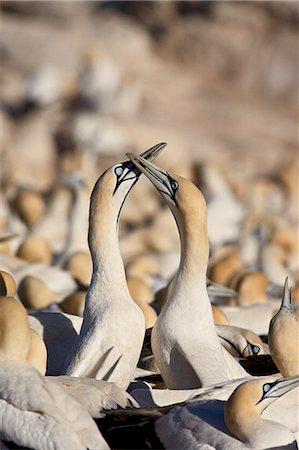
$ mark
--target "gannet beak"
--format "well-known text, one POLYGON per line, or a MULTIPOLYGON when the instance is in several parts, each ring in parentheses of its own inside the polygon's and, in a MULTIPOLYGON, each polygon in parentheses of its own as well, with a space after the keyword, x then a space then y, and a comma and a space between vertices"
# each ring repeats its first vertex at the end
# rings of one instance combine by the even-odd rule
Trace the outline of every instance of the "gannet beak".
POLYGON ((292 288, 289 287, 288 281, 288 277, 286 277, 284 286, 282 302, 281 306, 281 310, 283 308, 287 308, 290 312, 294 312, 292 310, 292 288))
POLYGON ((267 398, 275 398, 280 397, 289 391, 293 389, 298 386, 299 386, 299 375, 294 376, 286 378, 282 378, 278 380, 277 380, 273 383, 267 383, 263 385, 264 393, 262 399, 267 398))
MULTIPOLYGON (((133 173, 133 178, 134 178, 138 179, 142 172, 137 166, 130 161, 128 161, 122 164, 122 165, 125 170, 124 171, 122 175, 119 179, 119 182, 127 180, 132 178, 132 171, 133 173)), ((161 152, 165 147, 168 144, 164 143, 159 143, 142 153, 140 156, 146 160, 150 160, 150 161, 156 158, 161 152)))
MULTIPOLYGON (((115 167, 115 173, 117 177, 117 182, 113 194, 113 196, 123 181, 133 180, 131 185, 131 189, 140 176, 142 172, 132 161, 126 161, 122 163, 115 167)), ((147 159, 152 160, 158 156, 163 149, 167 144, 165 143, 159 143, 142 153, 143 157, 147 159)))
POLYGON ((165 194, 175 201, 174 197, 176 189, 178 188, 178 183, 174 180, 172 178, 167 171, 164 171, 145 159, 140 156, 137 156, 131 153, 127 153, 127 155, 134 164, 154 185, 160 192, 161 194, 165 194))
POLYGON ((142 153, 141 153, 140 157, 141 157, 147 160, 151 161, 157 157, 165 147, 168 144, 166 143, 159 143, 154 146, 142 153))
POLYGON ((220 297, 235 297, 237 296, 237 292, 233 289, 227 287, 216 283, 214 283, 210 280, 207 280, 207 288, 209 296, 220 297))

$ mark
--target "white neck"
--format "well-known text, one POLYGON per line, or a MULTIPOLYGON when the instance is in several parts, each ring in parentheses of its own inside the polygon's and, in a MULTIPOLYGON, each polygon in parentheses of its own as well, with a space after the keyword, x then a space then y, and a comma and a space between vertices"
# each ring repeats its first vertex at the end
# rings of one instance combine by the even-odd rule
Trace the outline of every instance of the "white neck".
POLYGON ((97 195, 92 195, 90 206, 88 241, 93 263, 93 268, 92 281, 87 295, 84 313, 84 322, 87 318, 90 320, 101 313, 101 308, 112 302, 132 301, 128 290, 125 272, 119 246, 118 234, 117 230, 118 210, 110 205, 105 204, 97 195))
POLYGON ((208 320, 211 327, 213 322, 210 301, 207 293, 206 284, 206 273, 208 261, 209 248, 206 225, 204 221, 200 215, 196 225, 194 218, 191 224, 187 222, 183 223, 180 217, 176 217, 180 235, 181 251, 180 265, 174 280, 170 295, 166 304, 180 303, 181 308, 190 311, 191 315, 200 305, 199 312, 204 320, 208 320))
POLYGON ((198 215, 193 210, 192 220, 188 221, 188 217, 184 217, 184 222, 177 217, 181 243, 181 257, 179 269, 174 280, 170 294, 164 307, 166 309, 176 307, 180 312, 180 320, 184 320, 186 324, 190 323, 194 323, 194 317, 196 317, 198 328, 196 332, 201 334, 199 340, 202 345, 201 351, 204 359, 202 367, 198 369, 198 374, 202 385, 207 385, 215 382, 227 380, 248 375, 247 373, 221 345, 220 341, 217 334, 213 318, 211 305, 206 286, 206 274, 209 252, 208 236, 206 222, 206 217, 199 211, 198 215), (211 359, 207 366, 207 358, 211 359))

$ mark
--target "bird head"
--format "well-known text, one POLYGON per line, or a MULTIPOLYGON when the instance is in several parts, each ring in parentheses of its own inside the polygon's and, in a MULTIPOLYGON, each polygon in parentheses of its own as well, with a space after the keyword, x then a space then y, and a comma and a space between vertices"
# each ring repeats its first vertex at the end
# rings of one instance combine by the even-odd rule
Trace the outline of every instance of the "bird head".
MULTIPOLYGON (((142 173, 131 161, 126 161, 117 164, 109 168, 100 176, 95 185, 91 195, 92 208, 90 208, 90 213, 96 215, 101 211, 101 220, 104 220, 105 215, 110 217, 109 212, 113 214, 117 214, 117 222, 122 207, 128 194, 142 173)), ((143 158, 151 160, 155 158, 163 149, 168 144, 164 143, 160 143, 142 153, 143 158)))
POLYGON ((228 428, 232 431, 234 430, 234 425, 244 416, 253 415, 251 416, 259 415, 274 401, 299 385, 299 375, 286 378, 274 379, 271 377, 261 377, 244 382, 237 387, 228 400, 225 407, 225 422, 228 428))
POLYGON ((198 188, 190 181, 180 176, 164 170, 155 165, 148 160, 144 159, 143 155, 137 156, 131 153, 127 153, 127 155, 137 168, 150 180, 160 193, 170 208, 176 220, 179 225, 184 223, 184 218, 190 220, 191 215, 198 216, 199 212, 206 220, 206 205, 204 197, 198 188))

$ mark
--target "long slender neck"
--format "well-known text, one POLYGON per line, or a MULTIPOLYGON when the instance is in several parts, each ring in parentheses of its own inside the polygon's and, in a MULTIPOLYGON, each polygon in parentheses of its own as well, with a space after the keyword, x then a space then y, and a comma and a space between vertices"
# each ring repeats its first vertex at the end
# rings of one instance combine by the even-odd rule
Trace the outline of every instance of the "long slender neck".
POLYGON ((207 231, 206 218, 199 214, 189 218, 185 216, 184 220, 179 223, 181 247, 181 254, 180 267, 179 271, 191 282, 193 280, 198 280, 206 282, 206 275, 209 252, 209 247, 207 231))
POLYGON ((205 315, 207 310, 211 318, 211 308, 206 288, 206 273, 208 261, 209 247, 207 232, 206 219, 201 212, 196 212, 190 217, 187 216, 182 219, 177 216, 177 222, 180 234, 181 248, 181 255, 180 264, 173 285, 173 297, 170 301, 182 302, 186 308, 190 304, 201 304, 201 310, 205 315))
POLYGON ((180 316, 179 321, 184 320, 193 324, 196 317, 197 328, 196 332, 198 341, 202 343, 201 352, 203 360, 197 372, 201 385, 205 385, 247 375, 245 370, 238 364, 230 354, 223 349, 217 335, 213 318, 211 305, 206 286, 206 275, 209 253, 209 248, 205 204, 193 201, 184 211, 180 211, 180 215, 175 215, 179 229, 181 244, 181 256, 180 265, 171 288, 170 294, 161 312, 166 315, 169 310, 180 316), (209 357, 209 364, 207 365, 206 357, 209 357))
POLYGON ((88 241, 93 263, 93 269, 92 282, 94 285, 99 279, 103 289, 108 289, 103 286, 109 286, 109 290, 113 289, 113 286, 117 286, 118 291, 129 295, 127 286, 125 272, 119 246, 117 228, 118 212, 117 208, 113 207, 112 202, 107 202, 107 199, 98 190, 92 194, 90 205, 88 241))

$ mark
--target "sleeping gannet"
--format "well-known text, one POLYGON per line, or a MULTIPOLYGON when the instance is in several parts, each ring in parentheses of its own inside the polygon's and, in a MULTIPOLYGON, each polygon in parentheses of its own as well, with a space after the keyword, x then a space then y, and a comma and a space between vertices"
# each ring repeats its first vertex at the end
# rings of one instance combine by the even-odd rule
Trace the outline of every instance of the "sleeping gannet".
POLYGON ((24 188, 19 188, 12 202, 13 210, 17 213, 21 220, 25 222, 26 226, 30 229, 40 220, 45 213, 46 207, 44 200, 41 194, 37 191, 32 189, 24 188))
MULTIPOLYGON (((107 381, 112 381, 126 388, 133 376, 141 350, 145 331, 145 321, 143 313, 132 299, 127 286, 126 277, 118 241, 118 227, 120 212, 123 204, 132 187, 137 181, 141 173, 129 160, 109 168, 97 181, 91 194, 90 205, 88 240, 93 263, 93 271, 91 283, 87 293, 82 325, 79 336, 75 340, 74 344, 68 355, 63 372, 68 375, 84 377, 92 377, 107 381)), ((147 158, 153 159, 167 144, 159 144, 142 154, 147 158)))
POLYGON ((217 382, 247 376, 246 372, 220 344, 214 325, 210 300, 207 293, 206 278, 209 250, 206 215, 206 209, 204 197, 194 184, 178 176, 164 171, 145 160, 132 154, 126 154, 132 161, 149 179, 162 195, 170 208, 176 220, 180 235, 181 243, 181 255, 180 266, 173 282, 172 288, 164 306, 153 328, 152 335, 152 347, 155 358, 166 386, 171 389, 189 389, 212 384, 217 382))
POLYGON ((0 343, 0 428, 1 440, 10 441, 22 446, 42 450, 53 448, 64 450, 74 449, 79 450, 89 449, 108 450, 108 446, 91 417, 84 407, 68 394, 63 387, 41 375, 33 366, 26 361, 30 343, 30 335, 26 310, 18 300, 10 297, 6 297, 0 301, 0 326, 1 330, 0 343))
POLYGON ((51 247, 47 240, 39 236, 32 234, 30 234, 24 238, 17 250, 16 255, 17 257, 29 262, 30 263, 37 263, 46 264, 50 265, 52 260, 52 252, 51 247))
POLYGON ((245 357, 264 353, 263 344, 259 337, 252 333, 248 330, 228 325, 219 325, 215 324, 217 334, 223 347, 231 354, 238 357, 242 356, 245 357), (247 330, 250 337, 245 338, 247 330), (253 339, 249 340, 252 336, 253 339))
POLYGON ((191 400, 185 405, 172 408, 169 413, 157 420, 155 424, 156 433, 166 449, 186 449, 201 450, 205 444, 210 449, 235 450, 257 449, 261 450, 270 449, 297 449, 296 440, 292 427, 288 422, 288 418, 281 401, 289 398, 286 394, 299 385, 299 376, 288 378, 274 379, 270 377, 262 377, 242 382, 238 387, 234 389, 227 401, 208 397, 208 395, 191 400), (267 412, 272 408, 272 415, 267 412))
POLYGON ((281 306, 278 312, 272 319, 270 323, 268 337, 268 342, 272 358, 281 373, 285 377, 287 377, 299 374, 299 326, 296 318, 293 312, 292 303, 292 294, 288 284, 288 278, 286 278, 281 306))
POLYGON ((85 305, 85 301, 87 289, 81 288, 79 288, 79 289, 65 298, 59 305, 60 309, 64 312, 72 315, 76 315, 82 317, 83 317, 84 309, 85 305))

